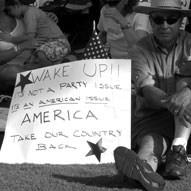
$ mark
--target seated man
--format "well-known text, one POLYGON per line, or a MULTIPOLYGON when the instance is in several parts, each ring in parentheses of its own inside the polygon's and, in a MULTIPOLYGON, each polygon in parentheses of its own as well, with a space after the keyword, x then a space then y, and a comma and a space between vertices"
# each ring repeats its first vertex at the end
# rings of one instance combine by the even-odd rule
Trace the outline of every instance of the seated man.
POLYGON ((151 0, 151 7, 145 6, 135 6, 133 11, 148 14, 153 30, 153 34, 139 41, 129 52, 128 56, 132 61, 132 78, 135 85, 136 93, 136 100, 135 117, 132 122, 132 150, 122 147, 118 147, 114 152, 116 167, 121 173, 127 177, 137 180, 148 190, 162 190, 165 185, 164 179, 157 171, 163 161, 164 156, 166 156, 166 164, 164 175, 174 178, 179 178, 186 175, 187 161, 187 144, 191 131, 191 92, 190 83, 177 90, 176 87, 177 79, 175 74, 181 66, 186 58, 190 57, 191 49, 191 34, 180 30, 180 28, 183 18, 191 15, 191 10, 185 10, 181 9, 181 0, 151 0))

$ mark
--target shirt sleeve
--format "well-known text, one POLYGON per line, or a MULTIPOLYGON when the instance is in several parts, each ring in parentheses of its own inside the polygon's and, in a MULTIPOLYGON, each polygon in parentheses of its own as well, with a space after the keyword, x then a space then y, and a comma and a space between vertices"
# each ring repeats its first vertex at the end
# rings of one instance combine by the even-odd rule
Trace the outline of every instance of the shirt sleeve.
POLYGON ((27 33, 36 33, 37 29, 37 24, 38 18, 36 12, 33 10, 27 9, 29 10, 25 13, 24 17, 24 21, 26 32, 27 33))
POLYGON ((154 75, 151 68, 152 67, 149 63, 149 57, 145 56, 146 55, 145 52, 138 47, 136 46, 134 46, 128 53, 128 58, 131 59, 132 67, 132 79, 135 86, 136 92, 139 94, 141 94, 141 89, 144 87, 149 85, 154 86, 155 84, 154 75))
POLYGON ((153 32, 152 31, 152 28, 150 23, 149 16, 145 14, 142 14, 138 13, 135 15, 134 22, 134 28, 135 32, 137 30, 143 30, 149 33, 153 32))

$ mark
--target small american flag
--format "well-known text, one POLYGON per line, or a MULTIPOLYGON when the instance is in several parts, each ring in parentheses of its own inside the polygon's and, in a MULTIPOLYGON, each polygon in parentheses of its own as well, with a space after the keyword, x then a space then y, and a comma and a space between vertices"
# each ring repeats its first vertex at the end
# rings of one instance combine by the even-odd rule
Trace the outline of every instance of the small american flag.
POLYGON ((86 46, 83 54, 82 59, 107 59, 111 58, 109 50, 106 49, 102 43, 95 28, 94 27, 93 32, 91 36, 89 41, 86 46))

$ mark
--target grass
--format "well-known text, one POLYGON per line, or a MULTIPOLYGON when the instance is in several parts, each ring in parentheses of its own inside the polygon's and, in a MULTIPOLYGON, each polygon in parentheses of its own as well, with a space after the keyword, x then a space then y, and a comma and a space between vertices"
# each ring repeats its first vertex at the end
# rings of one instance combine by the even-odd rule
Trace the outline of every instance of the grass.
MULTIPOLYGON (((4 164, 0 163, 0 191, 140 191, 144 190, 137 182, 130 180, 124 182, 121 177, 117 175, 114 164, 87 165, 53 165, 47 164, 43 165, 27 164, 4 164)), ((191 191, 191 165, 189 165, 187 177, 181 180, 166 180, 166 186, 164 191, 191 191)))

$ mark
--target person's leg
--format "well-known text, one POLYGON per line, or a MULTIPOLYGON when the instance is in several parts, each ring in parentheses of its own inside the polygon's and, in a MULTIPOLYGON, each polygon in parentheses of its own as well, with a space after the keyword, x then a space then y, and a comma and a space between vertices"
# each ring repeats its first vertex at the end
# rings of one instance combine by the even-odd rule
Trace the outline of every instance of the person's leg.
POLYGON ((50 66, 54 64, 49 60, 48 59, 44 52, 40 51, 38 51, 37 54, 37 56, 39 68, 44 67, 50 66))
POLYGON ((186 150, 188 140, 190 136, 191 132, 191 124, 187 123, 189 122, 184 122, 187 124, 185 125, 180 119, 176 118, 175 119, 175 130, 174 139, 172 145, 177 145, 175 138, 176 139, 180 138, 183 139, 183 142, 180 143, 185 147, 186 150))
POLYGON ((176 118, 175 119, 175 133, 171 148, 168 153, 167 158, 167 162, 165 171, 167 175, 175 178, 179 178, 186 175, 187 161, 187 156, 186 152, 187 148, 187 143, 191 133, 191 126, 188 122, 186 126, 180 119, 176 118))
POLYGON ((53 64, 47 57, 43 51, 39 51, 37 52, 36 52, 34 56, 31 59, 31 60, 24 65, 25 70, 31 70, 45 67, 52 66, 53 64))
POLYGON ((157 171, 158 167, 161 165, 162 157, 166 152, 170 144, 169 143, 167 139, 162 136, 158 134, 153 134, 155 133, 148 135, 147 135, 143 137, 139 144, 138 157, 143 160, 146 160, 148 164, 152 167, 153 171, 157 171))
POLYGON ((35 57, 36 61, 34 61, 38 64, 39 68, 41 67, 45 67, 53 65, 62 63, 62 60, 68 56, 71 51, 70 43, 68 41, 66 37, 65 37, 57 39, 51 40, 50 40, 44 44, 39 47, 38 50, 36 50, 34 59, 35 57))
POLYGON ((143 138, 139 141, 138 148, 138 153, 136 154, 135 152, 124 147, 119 147, 115 149, 114 154, 115 162, 117 170, 124 175, 129 178, 130 178, 134 179, 138 181, 148 190, 159 190, 163 189, 165 185, 165 181, 164 180, 156 171, 161 161, 161 159, 162 155, 166 152, 168 143, 167 142, 161 135, 155 134, 150 134, 143 136, 143 138))

